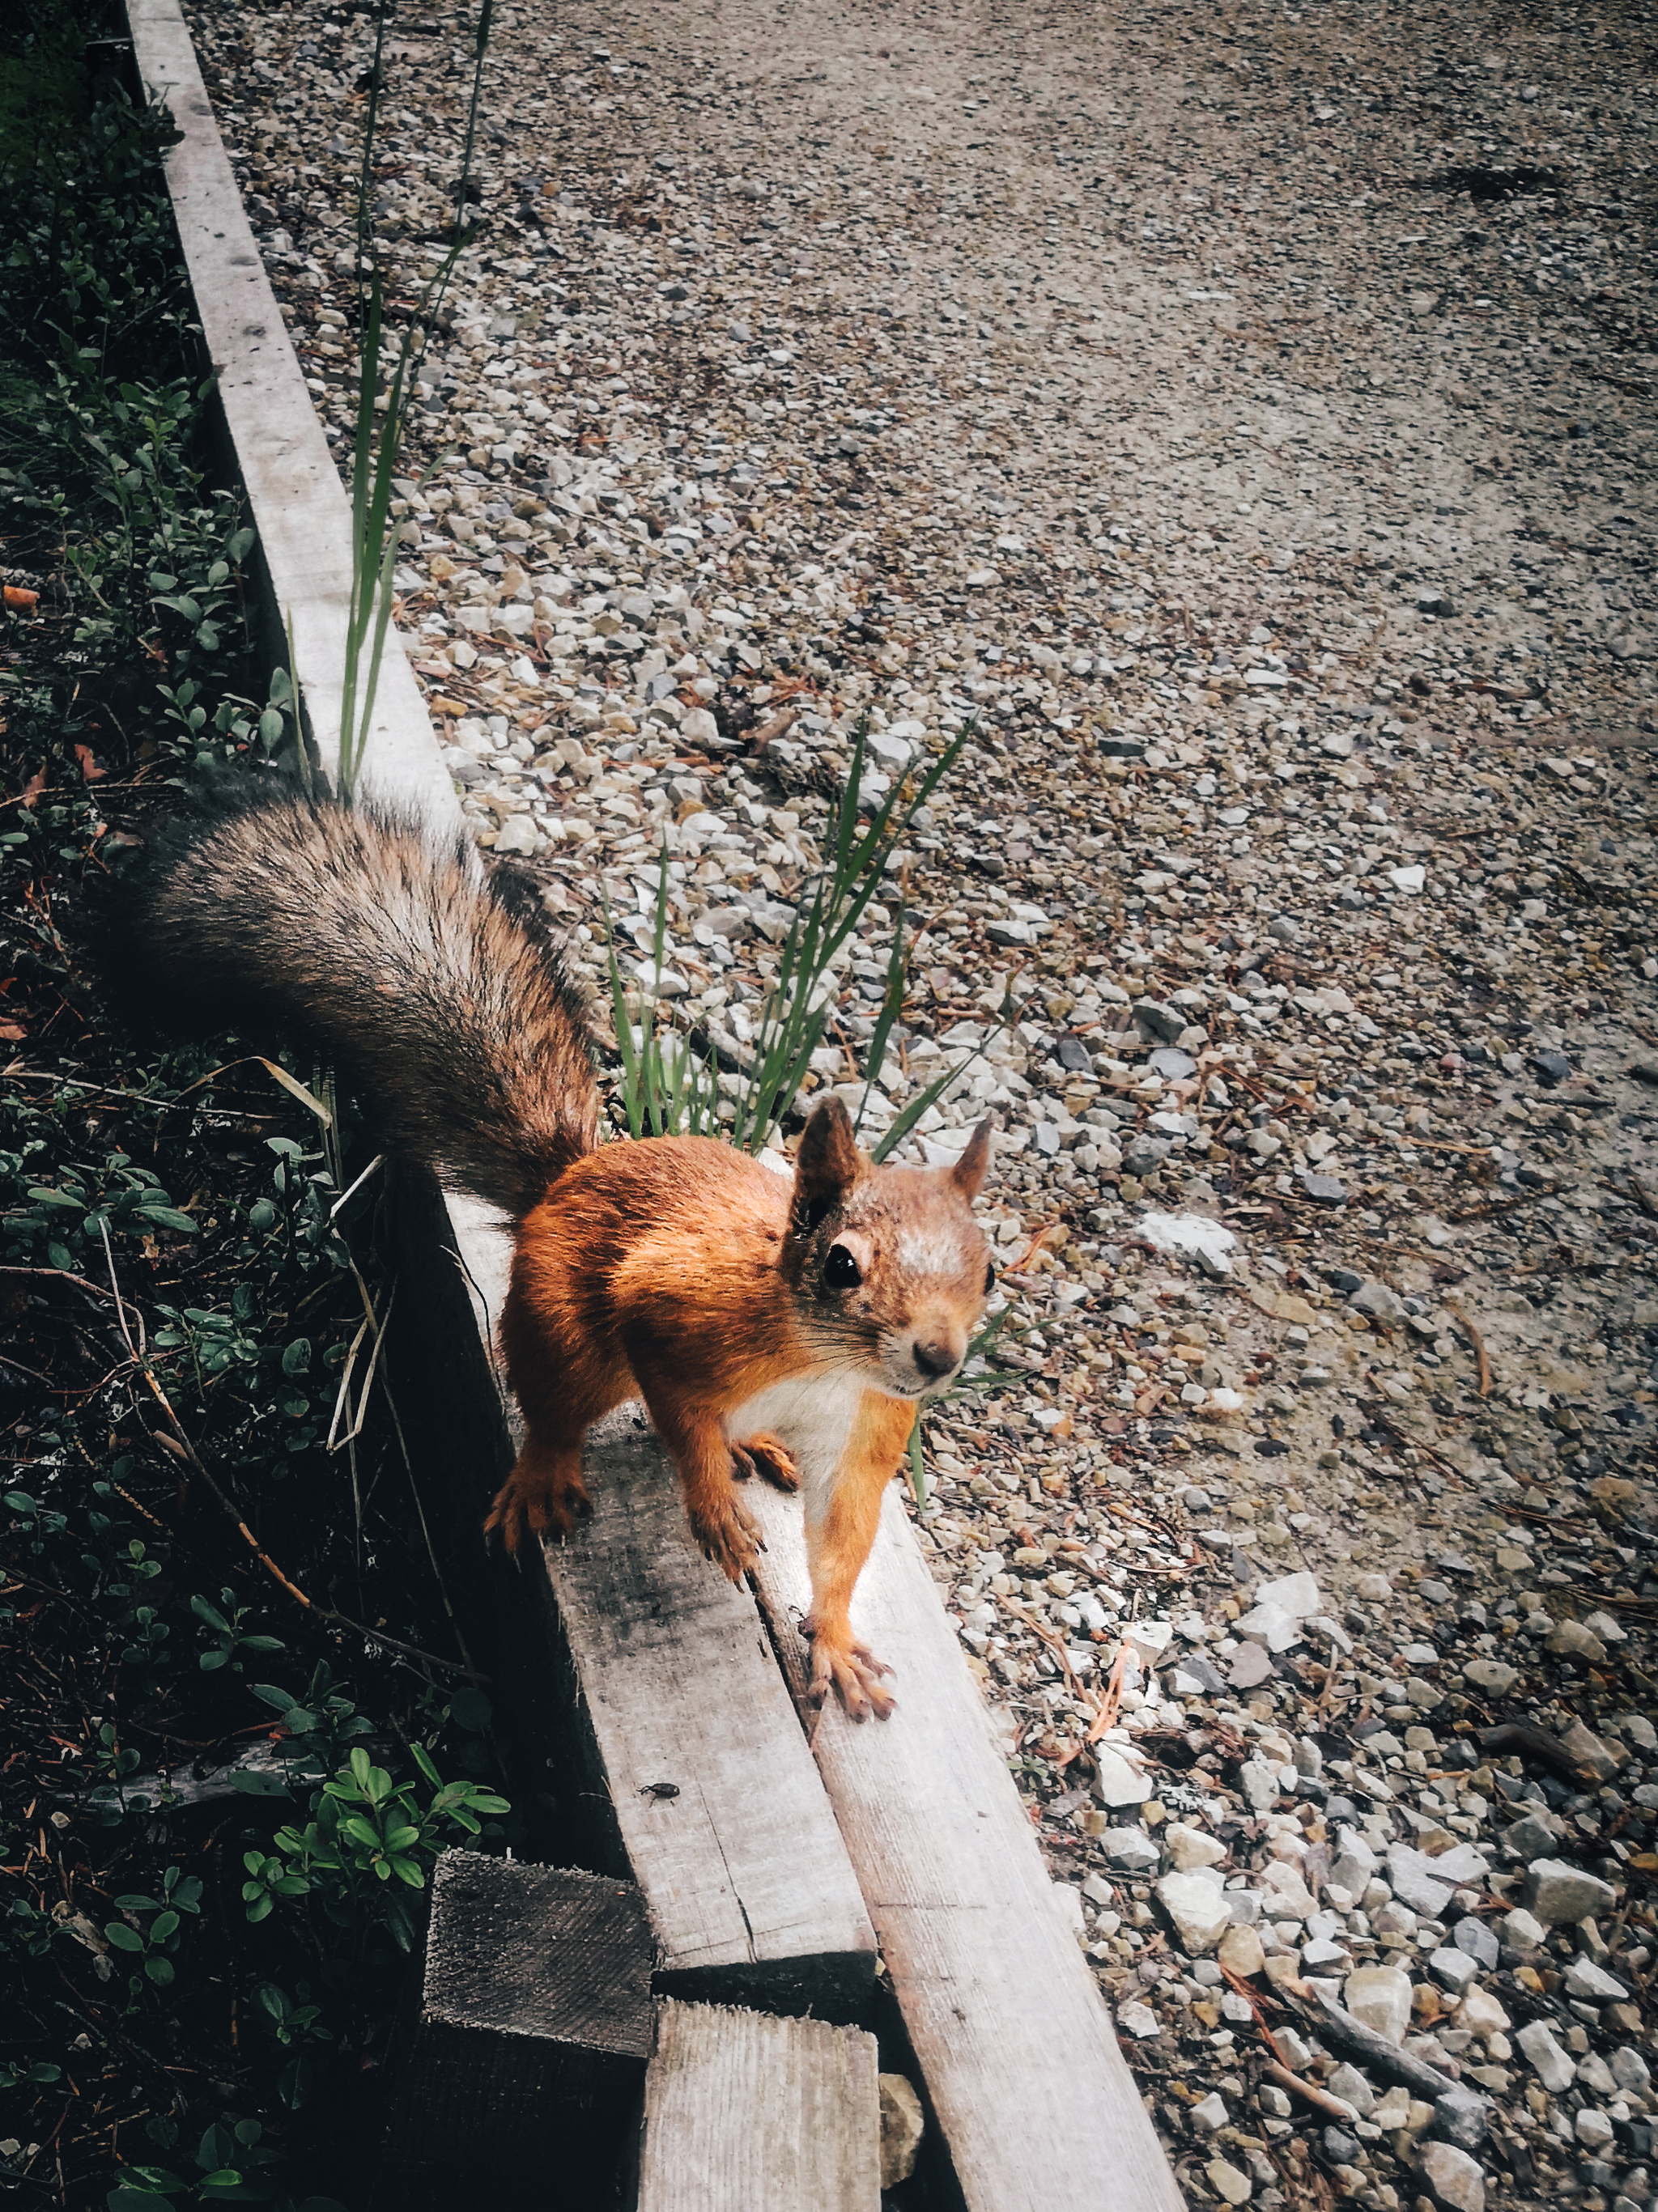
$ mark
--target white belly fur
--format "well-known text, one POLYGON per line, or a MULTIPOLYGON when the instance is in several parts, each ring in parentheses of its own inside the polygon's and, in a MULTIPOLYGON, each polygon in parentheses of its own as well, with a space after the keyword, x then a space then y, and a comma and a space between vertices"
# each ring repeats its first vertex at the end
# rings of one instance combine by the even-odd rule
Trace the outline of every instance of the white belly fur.
POLYGON ((844 1453, 857 1407, 869 1385, 862 1379, 844 1375, 795 1377, 772 1386, 730 1414, 726 1425, 728 1437, 738 1441, 762 1431, 774 1431, 789 1444, 798 1465, 806 1519, 809 1525, 820 1525, 826 1516, 837 1473, 844 1453))

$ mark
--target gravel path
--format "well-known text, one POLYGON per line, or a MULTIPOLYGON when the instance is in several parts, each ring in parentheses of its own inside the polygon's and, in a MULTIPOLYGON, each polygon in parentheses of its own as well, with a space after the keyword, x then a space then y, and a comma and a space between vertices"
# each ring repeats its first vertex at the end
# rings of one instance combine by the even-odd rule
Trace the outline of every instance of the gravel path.
MULTIPOLYGON (((871 790, 971 721, 975 733, 903 872, 915 989, 866 1114, 876 1127, 954 1057, 962 1074, 922 1142, 941 1154, 987 1101, 1009 1119, 991 1206, 1025 1386, 934 1416, 929 1538, 1061 1885, 1195 2203, 1644 2206, 1651 2194, 1655 1824, 1653 1414, 1658 1345, 1654 719, 1654 15, 1651 8, 865 9, 610 3, 498 11, 477 246, 432 343, 404 524, 405 628, 481 841, 532 861, 598 973, 598 874, 641 939, 665 839, 676 902, 666 991, 743 1041, 861 716, 871 730, 871 790), (1361 2050, 1325 1996, 1384 2039, 1361 2050)), ((204 62, 325 421, 346 419, 353 166, 367 19, 298 0, 277 14, 197 8, 204 62)), ((406 302, 435 263, 466 84, 464 20, 401 20, 379 175, 381 229, 406 302)), ((898 912, 899 878, 847 962, 842 1019, 818 1073, 855 1096, 898 912)))

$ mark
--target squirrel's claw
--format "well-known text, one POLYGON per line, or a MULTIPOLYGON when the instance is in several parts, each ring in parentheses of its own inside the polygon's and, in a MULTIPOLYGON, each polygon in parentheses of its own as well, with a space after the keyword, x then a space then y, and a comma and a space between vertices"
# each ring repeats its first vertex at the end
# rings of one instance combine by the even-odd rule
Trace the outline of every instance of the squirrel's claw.
POLYGON ((821 1632, 814 1616, 808 1614, 801 1623, 802 1635, 814 1644, 808 1696, 814 1705, 822 1706, 832 1686, 850 1718, 861 1723, 873 1713, 879 1719, 887 1718, 895 1707, 896 1698, 881 1686, 881 1677, 889 1676, 893 1670, 846 1632, 838 1636, 821 1632))
POLYGON ((516 1468, 497 1495, 484 1526, 486 1538, 499 1533, 508 1556, 514 1555, 527 1539, 570 1534, 577 1520, 592 1515, 593 1500, 579 1474, 559 1482, 542 1481, 521 1474, 516 1468))
POLYGON ((759 1552, 765 1549, 760 1528, 747 1507, 734 1494, 714 1511, 692 1511, 691 1517, 693 1534, 704 1553, 736 1584, 750 1569, 759 1552))

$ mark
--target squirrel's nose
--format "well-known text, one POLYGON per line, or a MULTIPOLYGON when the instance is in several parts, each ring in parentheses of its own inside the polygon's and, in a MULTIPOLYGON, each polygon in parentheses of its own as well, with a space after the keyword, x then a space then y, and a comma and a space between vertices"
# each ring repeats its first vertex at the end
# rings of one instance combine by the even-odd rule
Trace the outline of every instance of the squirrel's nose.
POLYGON ((926 1342, 917 1340, 912 1346, 912 1355, 917 1369, 930 1380, 937 1380, 949 1374, 958 1364, 957 1354, 947 1345, 938 1341, 926 1342))

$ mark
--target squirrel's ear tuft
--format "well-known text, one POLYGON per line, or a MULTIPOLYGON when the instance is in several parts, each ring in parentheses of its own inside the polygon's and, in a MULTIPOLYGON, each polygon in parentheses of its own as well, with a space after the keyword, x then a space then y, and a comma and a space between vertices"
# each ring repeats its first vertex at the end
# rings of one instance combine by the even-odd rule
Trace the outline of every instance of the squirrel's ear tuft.
POLYGON ((950 1182, 966 1197, 971 1199, 978 1195, 983 1185, 990 1162, 991 1136, 997 1125, 995 1117, 987 1117, 978 1125, 966 1148, 949 1172, 950 1182))
POLYGON ((814 1111, 802 1133, 797 1151, 793 1212, 797 1231, 802 1233, 813 1228, 846 1198, 859 1176, 860 1159, 850 1119, 844 1102, 832 1094, 814 1111))

